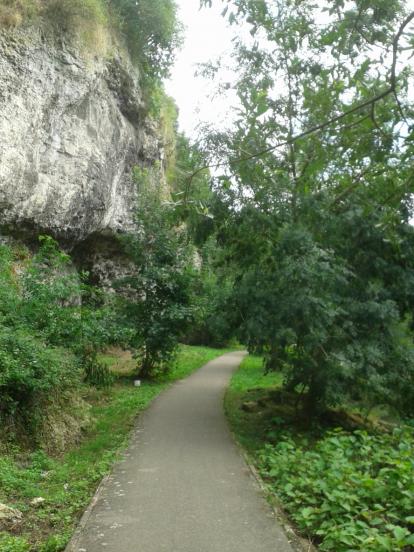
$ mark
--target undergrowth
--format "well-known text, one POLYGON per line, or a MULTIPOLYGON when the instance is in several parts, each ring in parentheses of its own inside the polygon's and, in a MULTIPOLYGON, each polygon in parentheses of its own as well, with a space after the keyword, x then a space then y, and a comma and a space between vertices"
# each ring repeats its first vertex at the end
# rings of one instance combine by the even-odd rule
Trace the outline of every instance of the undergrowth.
POLYGON ((94 353, 113 343, 123 344, 131 331, 122 325, 114 303, 118 299, 108 297, 107 303, 97 296, 100 292, 84 284, 82 276, 74 270, 69 257, 61 251, 53 239, 43 236, 38 251, 33 255, 23 248, 0 246, 0 420, 3 432, 15 428, 20 435, 26 433, 34 438, 42 431, 42 421, 47 415, 46 405, 55 397, 64 396, 67 391, 75 392, 81 385, 88 373, 94 353))
POLYGON ((395 430, 392 435, 371 435, 361 429, 350 433, 338 428, 327 432, 313 444, 306 435, 294 436, 283 430, 272 437, 278 441, 276 445, 266 445, 259 455, 261 469, 270 486, 283 502, 285 508, 302 533, 307 534, 317 542, 322 551, 348 552, 353 551, 391 552, 399 550, 411 550, 414 543, 414 439, 412 431, 395 430))

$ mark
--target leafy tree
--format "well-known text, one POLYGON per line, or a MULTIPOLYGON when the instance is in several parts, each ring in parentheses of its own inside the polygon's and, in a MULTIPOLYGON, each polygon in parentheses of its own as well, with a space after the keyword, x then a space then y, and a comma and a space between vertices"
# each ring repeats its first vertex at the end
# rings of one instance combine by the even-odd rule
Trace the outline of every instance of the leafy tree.
POLYGON ((170 176, 170 184, 172 191, 172 200, 170 204, 178 220, 185 224, 188 240, 197 247, 196 262, 198 269, 194 277, 191 302, 193 306, 194 318, 188 332, 184 337, 187 342, 220 347, 226 345, 234 335, 234 331, 227 308, 227 301, 231 293, 231 278, 219 267, 222 251, 212 237, 215 224, 214 220, 217 213, 213 215, 217 205, 216 197, 211 188, 211 176, 208 170, 196 171, 207 159, 197 143, 191 143, 189 139, 182 134, 177 134, 175 160, 170 176), (196 172, 190 180, 187 176, 196 172))
POLYGON ((177 227, 173 211, 169 205, 163 203, 155 191, 140 189, 140 202, 136 212, 137 230, 134 235, 126 237, 124 242, 126 250, 136 265, 136 273, 122 281, 123 292, 129 296, 126 306, 126 315, 135 332, 132 342, 137 351, 139 372, 143 378, 152 377, 156 372, 168 370, 171 365, 178 343, 179 337, 184 334, 187 325, 192 318, 191 291, 193 276, 192 260, 193 252, 188 245, 184 227, 177 227))
POLYGON ((212 217, 209 211, 210 202, 214 199, 210 185, 211 178, 208 170, 202 170, 189 180, 188 176, 197 171, 199 166, 205 164, 206 159, 198 144, 192 143, 183 133, 177 133, 176 137, 174 161, 172 168, 168 176, 172 199, 171 204, 175 211, 176 217, 185 224, 190 238, 196 245, 201 246, 205 241, 213 229, 212 217))
POLYGON ((180 43, 181 30, 177 18, 177 7, 174 0, 109 0, 110 4, 120 19, 121 28, 125 35, 129 49, 141 68, 145 76, 150 79, 160 79, 167 76, 172 65, 176 48, 180 43))
POLYGON ((192 302, 194 310, 194 319, 185 338, 188 343, 217 347, 223 347, 229 344, 234 337, 234 328, 232 307, 231 302, 233 281, 227 270, 220 268, 222 252, 213 239, 208 239, 199 250, 200 260, 200 268, 194 282, 192 302))
POLYGON ((412 48, 412 39, 405 33, 414 16, 406 13, 401 2, 333 1, 325 8, 306 0, 249 1, 227 2, 224 12, 231 22, 250 25, 252 40, 237 40, 234 56, 239 77, 235 86, 240 101, 232 133, 211 133, 204 142, 210 158, 215 155, 224 171, 215 179, 219 210, 217 237, 224 246, 234 274, 233 310, 239 314, 235 323, 249 348, 266 354, 266 369, 283 369, 287 385, 301 393, 307 413, 348 398, 391 403, 409 411, 414 386, 412 349, 406 321, 413 311, 413 257, 414 231, 409 222, 413 171, 412 130, 413 107, 406 92, 413 78, 408 67, 399 69, 403 49, 412 48))

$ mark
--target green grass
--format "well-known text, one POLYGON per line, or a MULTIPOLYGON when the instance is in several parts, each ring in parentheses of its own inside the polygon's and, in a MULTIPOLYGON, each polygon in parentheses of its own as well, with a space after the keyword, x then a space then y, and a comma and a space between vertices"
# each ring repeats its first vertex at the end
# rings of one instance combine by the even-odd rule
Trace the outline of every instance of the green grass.
MULTIPOLYGON (((138 413, 145 409, 160 392, 173 382, 186 376, 210 360, 224 353, 224 350, 199 347, 181 346, 174 369, 159 382, 142 382, 142 386, 136 389, 128 379, 122 379, 110 389, 101 391, 90 389, 85 397, 91 404, 91 415, 94 421, 80 445, 67 453, 61 458, 51 458, 40 450, 26 455, 14 449, 0 456, 0 501, 22 511, 24 516, 22 534, 16 536, 0 532, 0 552, 55 552, 63 550, 75 527, 80 515, 90 500, 100 480, 108 472, 121 451, 127 444, 129 435, 138 413), (40 496, 46 500, 39 506, 30 505, 31 500, 40 496)), ((106 354, 106 359, 109 365, 111 361, 106 354)))
POLYGON ((282 381, 282 377, 280 373, 271 372, 267 374, 264 373, 263 362, 263 358, 256 356, 247 356, 243 361, 238 371, 233 375, 230 386, 230 391, 242 393, 248 390, 255 389, 271 389, 280 388, 282 381))
POLYGON ((247 356, 243 361, 239 369, 233 376, 225 398, 225 408, 232 428, 241 444, 251 452, 261 446, 267 430, 271 426, 273 414, 272 409, 267 408, 261 409, 256 412, 245 412, 242 408, 243 402, 258 401, 266 397, 269 392, 280 389, 282 382, 282 376, 278 373, 264 374, 263 362, 261 357, 253 356, 247 356))

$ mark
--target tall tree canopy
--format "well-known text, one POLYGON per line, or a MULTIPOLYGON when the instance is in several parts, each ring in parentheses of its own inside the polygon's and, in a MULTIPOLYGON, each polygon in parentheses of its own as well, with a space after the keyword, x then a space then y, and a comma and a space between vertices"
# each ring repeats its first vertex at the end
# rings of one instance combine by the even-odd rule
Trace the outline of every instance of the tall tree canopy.
POLYGON ((218 172, 215 189, 221 205, 216 214, 217 236, 232 267, 234 280, 233 311, 239 313, 235 324, 243 341, 254 351, 266 354, 267 368, 284 370, 287 385, 303 393, 304 405, 313 409, 348 398, 392 403, 402 410, 411 408, 414 388, 413 353, 409 335, 414 303, 414 229, 411 223, 413 182, 413 101, 409 92, 414 80, 408 58, 412 54, 414 14, 407 13, 402 2, 395 0, 335 0, 318 4, 308 0, 227 0, 223 14, 234 24, 249 25, 251 40, 236 40, 234 55, 238 78, 234 86, 240 99, 232 133, 210 133, 204 141, 218 172))

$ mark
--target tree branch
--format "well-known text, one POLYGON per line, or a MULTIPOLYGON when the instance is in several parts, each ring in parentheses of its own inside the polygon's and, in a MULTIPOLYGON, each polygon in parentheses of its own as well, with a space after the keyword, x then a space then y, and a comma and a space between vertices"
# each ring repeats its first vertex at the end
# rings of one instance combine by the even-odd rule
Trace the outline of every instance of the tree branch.
POLYGON ((295 142, 303 138, 319 132, 335 123, 339 122, 347 117, 360 111, 368 107, 373 107, 377 103, 390 95, 396 96, 398 78, 396 73, 397 69, 399 42, 406 28, 414 19, 414 10, 403 21, 394 37, 392 45, 392 60, 390 76, 390 84, 384 91, 369 99, 346 111, 304 131, 274 145, 249 155, 236 158, 229 163, 228 161, 203 166, 192 173, 189 177, 189 188, 193 178, 205 170, 243 163, 270 153, 284 146, 292 145, 295 142))

